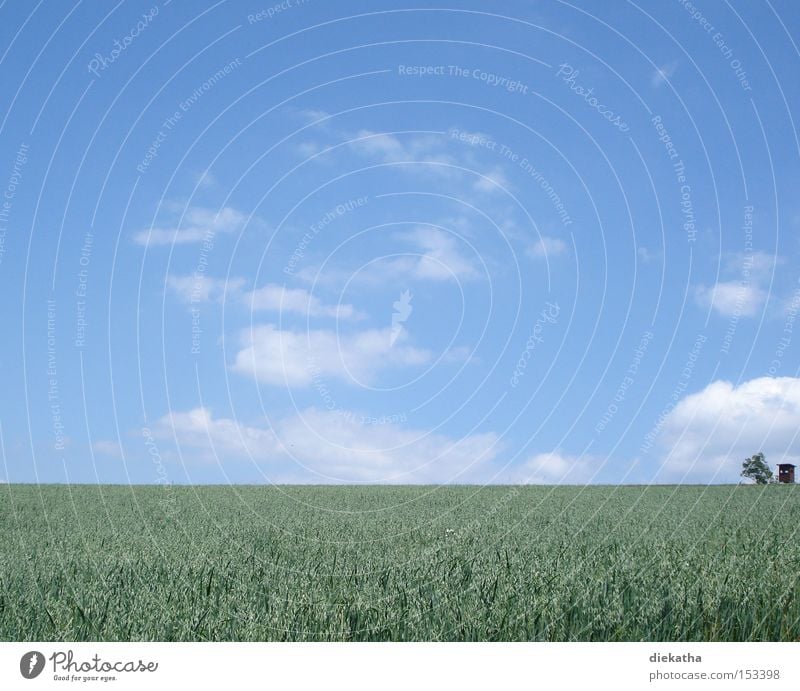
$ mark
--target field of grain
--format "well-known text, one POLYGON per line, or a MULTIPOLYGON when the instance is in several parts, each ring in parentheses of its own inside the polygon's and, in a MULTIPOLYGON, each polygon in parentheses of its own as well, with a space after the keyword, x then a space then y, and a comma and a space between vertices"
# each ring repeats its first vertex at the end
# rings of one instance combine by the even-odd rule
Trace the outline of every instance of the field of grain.
POLYGON ((800 533, 800 491, 797 486, 639 487, 162 487, 6 485, 0 489, 0 640, 290 640, 294 641, 505 640, 800 640, 800 533))

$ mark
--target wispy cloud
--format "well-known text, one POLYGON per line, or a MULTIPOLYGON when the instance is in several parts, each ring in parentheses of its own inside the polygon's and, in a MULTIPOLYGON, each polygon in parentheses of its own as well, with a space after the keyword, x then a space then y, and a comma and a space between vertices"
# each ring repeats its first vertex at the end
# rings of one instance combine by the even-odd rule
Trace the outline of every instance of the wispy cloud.
POLYGON ((362 330, 349 334, 340 334, 333 330, 321 329, 305 331, 281 330, 269 323, 244 331, 241 335, 241 349, 234 358, 233 370, 241 374, 251 376, 264 383, 276 386, 305 387, 311 385, 316 377, 336 379, 353 384, 366 384, 372 382, 381 370, 427 364, 431 359, 431 352, 405 344, 407 337, 405 330, 394 343, 391 328, 362 330))
POLYGON ((183 412, 174 412, 159 419, 152 427, 154 436, 166 442, 175 441, 185 462, 215 462, 223 465, 249 459, 258 462, 266 474, 289 475, 292 481, 375 482, 456 482, 487 474, 487 468, 496 457, 500 447, 498 436, 492 432, 473 434, 458 438, 395 424, 368 425, 360 422, 361 415, 348 411, 330 411, 311 408, 277 421, 273 426, 249 424, 228 418, 216 418, 207 407, 183 412))
POLYGON ((168 276, 166 285, 184 302, 194 304, 198 303, 220 301, 228 294, 239 294, 245 284, 245 280, 240 278, 216 279, 203 274, 186 276, 168 276))
POLYGON ((429 227, 419 227, 403 238, 414 245, 421 253, 413 268, 413 275, 420 280, 430 280, 471 279, 480 275, 472 261, 462 252, 456 237, 444 231, 429 227))
POLYGON ((388 278, 424 281, 471 280, 479 277, 480 273, 475 264, 464 252, 457 236, 443 230, 427 226, 420 226, 408 232, 395 234, 397 239, 413 248, 412 256, 403 256, 373 263, 371 271, 361 271, 360 280, 374 281, 382 282, 388 278))
POLYGON ((561 255, 567 252, 568 246, 566 242, 559 238, 554 237, 542 236, 535 242, 526 249, 527 256, 537 259, 541 259, 547 257, 553 257, 561 255))
POLYGON ((654 88, 658 88, 668 81, 675 73, 678 66, 677 62, 674 61, 661 66, 654 70, 651 76, 651 86, 654 88))
POLYGON ((208 189, 216 186, 217 182, 216 178, 210 170, 206 170, 196 176, 196 184, 199 188, 204 189, 208 189))
POLYGON ((720 281, 712 285, 698 285, 695 290, 695 298, 700 306, 711 309, 724 317, 753 317, 760 313, 768 297, 768 293, 763 287, 769 278, 780 258, 763 252, 756 252, 751 254, 737 253, 727 257, 724 268, 727 273, 739 272, 739 278, 720 281))
POLYGON ((384 285, 391 280, 405 284, 415 281, 453 281, 474 280, 482 275, 475 260, 469 257, 467 251, 472 252, 460 236, 431 226, 419 226, 410 231, 396 233, 391 237, 399 243, 395 254, 402 255, 371 262, 369 266, 356 272, 337 267, 328 266, 322 271, 312 266, 306 267, 295 274, 297 278, 308 283, 324 284, 330 286, 350 281, 372 285, 384 285))
MULTIPOLYGON (((329 155, 337 156, 350 151, 362 158, 392 164, 403 164, 398 170, 430 179, 448 183, 460 189, 467 183, 476 191, 485 194, 503 194, 513 186, 503 166, 497 162, 487 164, 477 148, 450 136, 448 132, 436 133, 389 133, 363 129, 356 132, 335 131, 328 127, 324 127, 320 130, 329 138, 333 136, 343 145, 324 145, 318 141, 303 141, 298 146, 298 151, 306 157, 317 154, 330 147, 329 155)), ((320 156, 316 160, 324 163, 327 156, 320 156)), ((486 139, 491 141, 487 134, 486 139)))
POLYGON ((585 484, 590 482, 597 471, 603 464, 604 460, 596 456, 577 456, 564 454, 559 451, 536 454, 521 464, 513 468, 512 473, 513 481, 522 484, 585 484))
POLYGON ((353 304, 343 303, 335 305, 324 304, 321 300, 304 288, 290 288, 277 284, 268 284, 253 291, 245 293, 242 298, 247 305, 254 311, 260 310, 287 313, 287 312, 316 317, 334 317, 347 320, 364 319, 365 315, 357 311, 353 304))
POLYGON ((121 458, 123 454, 122 448, 118 442, 113 440, 105 440, 101 439, 95 441, 92 445, 93 450, 96 454, 116 458, 121 458))
POLYGON ((641 245, 637 247, 637 257, 641 262, 646 264, 651 262, 657 258, 657 254, 647 248, 647 247, 641 245))
POLYGON ((251 458, 259 460, 269 460, 282 452, 282 446, 273 431, 266 428, 246 425, 236 420, 223 418, 214 418, 210 410, 202 407, 183 412, 172 412, 158 420, 152 427, 153 434, 157 438, 165 440, 176 440, 180 454, 188 462, 209 462, 225 459, 236 459, 251 458))
POLYGON ((224 279, 216 279, 203 274, 185 276, 168 276, 167 285, 183 302, 190 304, 219 302, 226 298, 237 301, 252 311, 269 311, 284 314, 296 314, 308 317, 333 317, 345 320, 353 320, 364 319, 366 315, 360 312, 351 304, 328 305, 304 288, 288 288, 282 285, 270 283, 251 291, 244 291, 245 278, 235 277, 224 279))
POLYGON ((310 122, 315 122, 328 119, 331 115, 327 111, 320 109, 304 109, 300 111, 300 116, 310 122))
POLYGON ((453 482, 464 481, 477 474, 482 474, 498 453, 499 437, 493 433, 473 434, 458 438, 416 429, 407 429, 397 424, 361 425, 352 414, 311 409, 282 423, 280 432, 285 444, 290 446, 292 456, 322 475, 343 481, 352 480, 371 482, 453 482))
POLYGON ((696 297, 699 304, 704 307, 709 307, 722 316, 729 317, 738 316, 751 317, 759 314, 767 296, 766 292, 756 285, 750 284, 740 281, 721 281, 712 286, 699 286, 696 291, 696 297))
POLYGON ((213 242, 214 237, 218 234, 232 234, 242 230, 247 220, 247 216, 241 212, 231 207, 226 207, 216 210, 199 207, 188 207, 173 225, 152 227, 138 231, 133 238, 135 243, 146 246, 191 244, 205 242, 213 242))
POLYGON ((512 186, 504 170, 498 166, 495 167, 478 177, 473 186, 476 191, 484 193, 489 193, 502 192, 505 190, 509 190, 512 186))
MULTIPOLYGON (((420 134, 413 133, 401 135, 389 133, 381 133, 369 130, 361 130, 349 141, 349 147, 363 156, 375 158, 388 163, 433 163, 454 164, 454 159, 443 151, 442 135, 420 134)), ((442 175, 452 174, 445 166, 433 166, 430 171, 442 175)))

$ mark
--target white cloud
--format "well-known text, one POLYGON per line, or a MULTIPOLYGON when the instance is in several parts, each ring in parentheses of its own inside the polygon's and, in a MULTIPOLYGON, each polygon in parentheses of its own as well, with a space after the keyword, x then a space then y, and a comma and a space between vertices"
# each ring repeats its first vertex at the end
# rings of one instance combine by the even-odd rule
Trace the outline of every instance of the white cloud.
POLYGON ((94 452, 101 455, 119 458, 123 455, 121 446, 117 441, 111 440, 101 440, 103 439, 93 442, 92 447, 94 452))
POLYGON ((479 177, 474 184, 474 189, 480 192, 489 193, 493 193, 497 192, 501 193, 511 188, 511 184, 506 175, 503 169, 499 167, 496 167, 479 177))
POLYGON ((282 451, 282 447, 273 431, 259 427, 248 426, 232 419, 214 419, 209 408, 197 408, 186 412, 173 412, 161 418, 152 427, 154 437, 165 440, 175 440, 185 461, 190 462, 195 460, 206 462, 227 458, 241 459, 249 457, 258 460, 269 460, 282 451))
POLYGON ((473 263, 461 251, 456 237, 444 231, 429 227, 419 227, 412 231, 398 236, 403 240, 412 244, 420 255, 416 257, 406 257, 390 261, 376 263, 375 271, 379 276, 398 275, 420 280, 442 281, 456 279, 466 280, 475 278, 480 275, 473 263))
POLYGON ((442 357, 441 362, 445 364, 449 364, 453 363, 460 364, 464 363, 477 364, 481 362, 481 358, 476 355, 474 349, 468 346, 452 346, 446 351, 442 357))
POLYGON ((514 467, 512 473, 513 481, 522 484, 585 484, 591 481, 595 472, 601 467, 603 460, 594 456, 579 456, 565 455, 558 451, 536 454, 520 465, 514 467))
POLYGON ((470 261, 460 252, 457 241, 452 235, 437 229, 425 227, 421 227, 412 232, 408 237, 422 253, 418 260, 414 269, 415 278, 432 280, 467 279, 478 277, 479 273, 470 261))
POLYGON ((310 317, 335 317, 345 320, 353 320, 365 318, 363 314, 357 311, 353 305, 345 303, 338 305, 327 305, 304 288, 290 288, 277 284, 268 284, 252 291, 242 291, 246 281, 242 278, 215 279, 204 274, 197 274, 193 276, 168 276, 167 285, 183 301, 190 304, 219 301, 228 296, 236 299, 253 311, 270 311, 288 313, 295 313, 310 317))
POLYGON ((266 310, 280 312, 292 312, 307 316, 321 316, 336 317, 341 319, 350 320, 364 318, 362 314, 357 311, 353 305, 345 303, 337 305, 326 305, 306 290, 301 288, 290 288, 277 284, 269 284, 245 294, 241 297, 252 310, 266 310))
POLYGON ((709 308, 726 317, 751 317, 760 314, 768 296, 762 285, 768 281, 777 263, 782 261, 780 257, 759 251, 752 253, 736 253, 728 255, 724 267, 726 272, 739 274, 739 279, 721 281, 711 286, 701 285, 696 288, 696 300, 702 307, 709 308))
POLYGON ((742 461, 756 452, 763 451, 771 467, 785 459, 797 463, 800 458, 800 441, 798 437, 800 413, 800 379, 788 377, 761 377, 736 385, 726 381, 715 381, 700 391, 682 399, 663 421, 659 443, 663 446, 665 454, 663 472, 670 479, 681 479, 685 476, 694 481, 732 482, 737 480, 742 461))
POLYGON ((217 279, 209 277, 203 274, 197 274, 193 276, 168 276, 167 285, 182 301, 193 304, 221 300, 229 293, 239 293, 246 282, 241 278, 217 279))
POLYGON ((446 136, 419 134, 405 135, 401 138, 393 134, 379 133, 368 130, 361 130, 349 143, 350 148, 362 156, 374 158, 387 163, 413 163, 421 166, 412 169, 415 175, 423 174, 446 180, 462 185, 466 175, 470 175, 473 189, 482 193, 503 194, 513 186, 501 165, 487 167, 479 161, 472 150, 463 148, 463 144, 457 143, 454 147, 452 137, 446 136), (471 175, 466 171, 472 171, 471 175))
POLYGON ((216 186, 217 182, 215 177, 210 170, 206 170, 196 176, 196 183, 199 188, 203 189, 207 189, 216 186))
POLYGON ((314 267, 306 267, 295 274, 301 281, 323 283, 329 286, 340 285, 350 280, 371 285, 384 285, 389 281, 400 281, 407 283, 414 280, 427 281, 472 280, 482 275, 473 261, 468 258, 461 248, 457 236, 445 231, 424 225, 408 232, 395 234, 394 238, 412 246, 415 251, 399 257, 374 261, 368 267, 356 273, 339 268, 326 267, 323 272, 314 267))
POLYGON ((232 419, 215 418, 207 408, 198 408, 187 412, 174 412, 161 418, 152 427, 154 437, 165 441, 176 440, 184 462, 227 462, 253 459, 262 466, 267 476, 280 475, 293 481, 388 482, 457 482, 484 473, 498 452, 498 437, 493 433, 472 434, 460 439, 422 430, 407 429, 397 424, 370 425, 361 423, 359 415, 345 411, 331 411, 312 408, 278 421, 273 429, 245 424, 232 419))
POLYGON ((644 263, 650 263, 655 259, 657 255, 647 248, 643 246, 639 246, 637 249, 637 255, 640 260, 644 263))
POLYGON ((247 220, 247 216, 231 207, 224 207, 216 211, 199 207, 188 207, 181 218, 174 226, 154 227, 138 231, 134 236, 134 242, 144 246, 200 243, 206 241, 213 242, 214 236, 220 233, 228 234, 240 231, 244 226, 247 220))
POLYGON ((739 252, 728 254, 725 263, 725 267, 727 271, 736 272, 746 279, 751 279, 762 282, 767 280, 777 264, 783 263, 783 258, 779 256, 770 254, 762 251, 757 251, 750 253, 739 252))
POLYGON ((443 140, 440 136, 420 134, 404 135, 402 139, 394 134, 380 133, 369 130, 361 130, 349 142, 349 147, 360 155, 380 160, 389 163, 411 162, 416 163, 437 163, 449 165, 441 165, 427 166, 426 171, 437 175, 450 176, 456 174, 449 166, 455 164, 454 159, 443 151, 443 147, 447 140, 443 140))
POLYGON ((401 162, 414 160, 413 154, 395 135, 378 133, 367 130, 361 130, 350 144, 352 148, 363 155, 377 157, 386 162, 401 162))
POLYGON ((568 248, 566 242, 559 238, 543 236, 532 245, 525 251, 530 257, 538 259, 541 258, 558 256, 564 254, 568 248))
POLYGON ((297 144, 296 149, 302 156, 306 158, 310 158, 321 152, 322 150, 320 146, 317 143, 309 141, 304 141, 297 144))
MULTIPOLYGON (((411 164, 402 169, 417 176, 423 175, 441 181, 447 181, 462 188, 467 180, 477 192, 502 194, 512 186, 502 165, 486 166, 475 153, 475 147, 465 145, 463 141, 454 139, 450 135, 426 134, 407 134, 399 135, 363 129, 354 134, 342 132, 338 135, 346 140, 346 146, 335 151, 349 150, 362 157, 386 163, 396 163, 411 164)), ((303 144, 301 151, 305 156, 323 149, 321 145, 309 142, 303 144)), ((490 140, 489 135, 480 135, 490 140)), ((322 161, 324 157, 316 159, 322 161)))
POLYGON ((381 370, 425 364, 431 360, 431 353, 405 344, 406 330, 393 344, 391 328, 366 330, 350 334, 338 334, 333 330, 316 330, 302 331, 280 330, 271 324, 256 327, 242 333, 242 349, 237 353, 232 368, 239 373, 252 376, 264 383, 279 386, 301 387, 311 385, 315 378, 333 378, 352 383, 370 383, 381 370))
POLYGON ((658 88, 668 81, 674 74, 678 66, 678 62, 672 62, 659 67, 652 72, 651 79, 651 86, 658 88))
POLYGON ((493 433, 473 434, 460 439, 419 430, 407 429, 395 424, 363 425, 347 413, 311 409, 281 424, 281 436, 293 456, 307 466, 329 478, 375 482, 457 482, 482 471, 498 452, 498 437, 493 433))
POLYGON ((741 316, 750 317, 758 314, 765 302, 767 296, 765 291, 755 284, 738 281, 724 281, 711 286, 699 286, 696 291, 696 297, 699 304, 706 308, 711 308, 719 314, 726 317, 741 316))
POLYGON ((305 109, 300 112, 301 116, 308 120, 310 122, 315 122, 328 119, 330 116, 329 112, 319 109, 305 109))

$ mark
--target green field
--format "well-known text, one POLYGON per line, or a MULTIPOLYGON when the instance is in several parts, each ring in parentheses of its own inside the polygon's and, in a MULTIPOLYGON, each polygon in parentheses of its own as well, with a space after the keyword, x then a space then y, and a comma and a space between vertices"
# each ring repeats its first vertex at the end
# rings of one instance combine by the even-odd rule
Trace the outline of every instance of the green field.
POLYGON ((52 486, 8 485, 0 488, 0 638, 4 640, 547 640, 800 640, 800 533, 800 490, 797 486, 637 487, 192 487, 52 486))

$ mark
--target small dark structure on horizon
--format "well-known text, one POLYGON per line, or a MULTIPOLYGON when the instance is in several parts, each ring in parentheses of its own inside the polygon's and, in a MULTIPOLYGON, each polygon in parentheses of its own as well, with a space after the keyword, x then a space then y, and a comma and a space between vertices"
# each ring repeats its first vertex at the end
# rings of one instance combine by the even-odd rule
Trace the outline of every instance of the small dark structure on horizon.
POLYGON ((788 463, 780 463, 778 466, 778 481, 781 483, 795 483, 795 465, 788 463))

